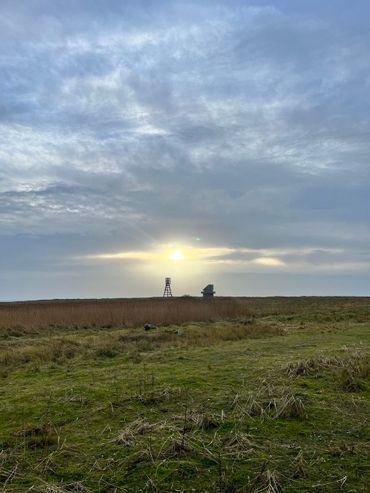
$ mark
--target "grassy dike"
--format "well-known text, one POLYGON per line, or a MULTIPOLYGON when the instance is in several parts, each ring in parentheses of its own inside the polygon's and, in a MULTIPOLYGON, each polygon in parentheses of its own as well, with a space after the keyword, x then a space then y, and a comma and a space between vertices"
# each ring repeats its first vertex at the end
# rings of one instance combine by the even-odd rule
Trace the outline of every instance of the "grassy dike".
POLYGON ((149 333, 139 329, 79 329, 63 334, 61 329, 15 336, 7 335, 1 340, 0 398, 0 491, 65 492, 280 492, 367 492, 370 483, 368 446, 369 440, 370 390, 369 375, 370 308, 363 302, 342 307, 339 303, 322 311, 318 302, 316 312, 250 316, 220 322, 170 325, 149 333))

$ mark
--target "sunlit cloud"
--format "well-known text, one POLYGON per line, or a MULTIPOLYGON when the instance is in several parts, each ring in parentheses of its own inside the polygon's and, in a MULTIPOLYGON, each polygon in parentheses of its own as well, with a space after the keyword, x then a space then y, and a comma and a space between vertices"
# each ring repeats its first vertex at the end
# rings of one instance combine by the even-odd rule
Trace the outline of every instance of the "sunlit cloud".
POLYGON ((370 263, 360 258, 348 260, 348 253, 345 249, 311 247, 276 249, 257 248, 205 247, 175 243, 163 243, 144 250, 136 251, 135 250, 115 252, 109 252, 87 255, 78 258, 79 261, 98 262, 123 262, 138 269, 142 268, 157 274, 176 269, 177 273, 189 276, 201 271, 218 272, 286 272, 290 273, 339 272, 370 270, 370 263))
POLYGON ((100 260, 142 260, 144 261, 157 259, 159 257, 154 252, 142 251, 126 251, 128 252, 105 253, 93 255, 88 255, 81 258, 100 260))
POLYGON ((228 248, 211 248, 199 248, 191 246, 185 246, 178 248, 173 244, 163 244, 146 251, 131 251, 109 252, 87 255, 79 258, 83 259, 98 260, 140 260, 144 261, 161 260, 167 260, 165 259, 176 260, 201 261, 218 257, 221 257, 228 254, 234 253, 239 250, 228 248))
MULTIPOLYGON (((311 248, 295 249, 266 249, 244 248, 216 247, 201 247, 185 245, 179 246, 175 244, 163 244, 147 250, 135 251, 107 252, 83 256, 79 258, 94 261, 140 261, 146 263, 154 263, 170 261, 181 261, 188 265, 204 265, 225 267, 240 266, 240 267, 257 266, 274 268, 297 264, 300 258, 308 257, 318 251, 322 253, 322 249, 320 250, 311 248), (290 259, 294 257, 293 261, 290 259)), ((337 253, 337 250, 327 249, 325 253, 337 253)))
POLYGON ((278 267, 283 266, 286 264, 281 260, 276 258, 266 257, 261 257, 253 260, 253 263, 260 265, 272 267, 278 267))

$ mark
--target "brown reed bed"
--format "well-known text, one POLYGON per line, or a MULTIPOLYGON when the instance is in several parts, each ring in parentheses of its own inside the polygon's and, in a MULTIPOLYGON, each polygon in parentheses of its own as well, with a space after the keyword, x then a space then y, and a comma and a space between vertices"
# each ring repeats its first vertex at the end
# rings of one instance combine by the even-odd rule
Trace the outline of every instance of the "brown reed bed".
POLYGON ((140 299, 51 301, 8 303, 0 303, 0 327, 13 329, 22 333, 22 329, 53 327, 74 327, 78 328, 97 327, 109 328, 114 327, 134 327, 139 326, 149 321, 158 324, 177 324, 192 320, 196 321, 220 319, 239 316, 246 313, 246 305, 237 299, 229 298, 221 298, 209 301, 197 298, 174 298, 170 299, 156 298, 140 299))
MULTIPOLYGON (((193 297, 176 297, 168 299, 160 298, 112 299, 90 300, 58 300, 0 303, 0 338, 3 332, 11 330, 10 336, 16 337, 43 328, 89 328, 136 327, 148 322, 159 324, 179 324, 191 321, 208 321, 249 316, 254 317, 274 315, 286 315, 308 313, 327 312, 330 318, 335 311, 346 309, 350 310, 352 306, 368 308, 369 304, 369 298, 332 298, 309 297, 293 298, 275 297, 271 298, 217 297, 211 300, 193 297)), ((368 312, 363 314, 368 319, 368 312)))

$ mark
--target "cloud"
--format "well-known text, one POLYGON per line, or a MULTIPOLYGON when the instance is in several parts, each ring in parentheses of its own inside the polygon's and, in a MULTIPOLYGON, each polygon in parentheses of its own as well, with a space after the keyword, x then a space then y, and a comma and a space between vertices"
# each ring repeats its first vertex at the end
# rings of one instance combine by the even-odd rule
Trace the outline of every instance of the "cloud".
POLYGON ((150 266, 165 270, 171 264, 170 260, 181 260, 181 264, 184 270, 194 269, 230 272, 273 272, 278 268, 288 273, 338 272, 357 271, 369 268, 370 264, 370 255, 364 252, 355 256, 345 249, 326 248, 297 248, 275 249, 215 247, 205 247, 182 243, 173 243, 171 244, 153 244, 146 250, 132 250, 89 254, 72 258, 92 265, 97 262, 113 262, 120 264, 124 263, 131 266, 150 266))
MULTIPOLYGON (((3 0, 0 9, 0 139, 0 216, 2 237, 25 242, 25 237, 78 238, 73 244, 76 251, 54 249, 56 257, 67 259, 103 252, 123 252, 122 260, 142 261, 149 250, 147 246, 182 239, 188 246, 194 236, 202 237, 203 261, 229 269, 246 268, 303 271, 326 269, 368 270, 369 213, 370 151, 368 140, 370 121, 367 100, 370 87, 369 32, 363 29, 359 11, 343 5, 348 17, 315 1, 310 8, 279 0, 255 7, 241 2, 143 2, 47 2, 41 0, 15 3, 3 0)), ((362 3, 363 18, 369 7, 362 3)))
POLYGON ((254 264, 272 267, 278 267, 283 266, 286 264, 284 262, 276 258, 266 257, 260 257, 253 260, 254 264))

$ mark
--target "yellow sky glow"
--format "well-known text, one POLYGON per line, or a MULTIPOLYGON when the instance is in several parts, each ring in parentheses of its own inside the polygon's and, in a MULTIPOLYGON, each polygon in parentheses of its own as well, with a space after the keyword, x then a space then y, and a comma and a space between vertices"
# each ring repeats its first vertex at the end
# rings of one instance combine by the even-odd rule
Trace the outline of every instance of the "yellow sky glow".
POLYGON ((169 256, 168 258, 171 260, 177 261, 182 260, 185 258, 184 255, 181 250, 174 250, 169 256))
POLYGON ((206 264, 244 265, 251 265, 269 267, 279 267, 287 265, 282 260, 274 256, 266 256, 264 251, 241 248, 215 247, 205 247, 183 246, 179 247, 175 244, 162 244, 156 248, 145 251, 127 251, 97 254, 88 256, 87 258, 98 260, 134 260, 152 263, 153 262, 161 264, 170 261, 177 263, 185 260, 188 267, 191 263, 195 265, 206 264), (238 255, 247 254, 260 254, 260 256, 248 259, 238 258, 238 255), (236 258, 232 258, 231 255, 236 255, 236 258))
POLYGON ((272 267, 277 267, 286 265, 285 264, 285 263, 279 259, 270 257, 261 257, 253 260, 253 263, 260 265, 272 267))

